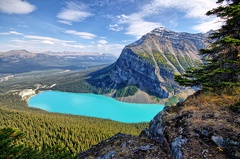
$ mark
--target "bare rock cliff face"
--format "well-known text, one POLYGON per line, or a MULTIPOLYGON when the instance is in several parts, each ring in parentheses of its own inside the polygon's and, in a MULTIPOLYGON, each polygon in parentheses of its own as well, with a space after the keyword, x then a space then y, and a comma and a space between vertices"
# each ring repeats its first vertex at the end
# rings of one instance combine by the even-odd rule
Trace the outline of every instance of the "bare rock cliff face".
POLYGON ((184 72, 188 68, 192 66, 196 66, 200 62, 199 49, 205 48, 210 42, 206 34, 200 34, 178 33, 168 30, 164 28, 158 28, 145 35, 137 41, 127 46, 123 49, 121 54, 117 61, 111 66, 103 71, 96 78, 94 84, 98 86, 113 89, 118 89, 123 88, 130 85, 132 86, 136 86, 149 94, 161 98, 168 98, 173 95, 177 94, 184 89, 177 84, 174 80, 174 74, 180 74, 184 72))

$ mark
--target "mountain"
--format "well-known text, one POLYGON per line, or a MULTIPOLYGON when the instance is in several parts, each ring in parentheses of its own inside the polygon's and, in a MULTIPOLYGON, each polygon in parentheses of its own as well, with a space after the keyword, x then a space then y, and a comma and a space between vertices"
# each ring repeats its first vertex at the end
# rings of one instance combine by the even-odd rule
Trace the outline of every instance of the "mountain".
MULTIPOLYGON (((140 39, 124 48, 120 56, 114 64, 92 75, 92 79, 93 83, 100 87, 106 87, 112 89, 121 90, 130 86, 138 87, 140 91, 150 94, 162 99, 171 97, 183 91, 185 88, 179 86, 174 80, 174 74, 181 74, 188 68, 192 66, 197 66, 201 62, 200 57, 198 54, 200 49, 204 48, 212 42, 207 37, 208 33, 204 34, 200 33, 196 34, 184 33, 177 33, 161 27, 156 29, 145 35, 140 39)), ((117 97, 115 92, 113 96, 117 97)))
POLYGON ((104 53, 105 54, 101 54, 94 52, 50 52, 52 51, 44 52, 30 52, 26 50, 10 50, 12 51, 5 52, 1 52, 0 55, 0 63, 1 67, 0 69, 0 73, 15 73, 31 71, 35 70, 58 69, 68 69, 70 70, 83 69, 94 66, 105 64, 111 64, 116 61, 117 58, 113 55, 104 53))

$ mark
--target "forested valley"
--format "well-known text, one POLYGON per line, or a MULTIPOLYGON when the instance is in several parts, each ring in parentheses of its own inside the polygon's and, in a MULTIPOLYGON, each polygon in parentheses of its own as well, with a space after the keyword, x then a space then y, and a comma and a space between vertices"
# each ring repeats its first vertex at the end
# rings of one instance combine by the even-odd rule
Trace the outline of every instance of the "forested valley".
POLYGON ((131 124, 121 123, 105 119, 102 119, 87 117, 64 114, 51 113, 41 110, 28 107, 27 103, 21 99, 18 95, 8 94, 0 95, 0 128, 2 131, 6 128, 16 129, 24 134, 24 137, 22 137, 18 140, 14 141, 15 145, 24 145, 25 147, 29 147, 34 150, 35 154, 38 152, 46 152, 46 147, 52 148, 57 147, 59 151, 53 151, 56 156, 58 152, 61 157, 62 151, 69 152, 70 156, 74 157, 78 152, 85 150, 105 139, 112 136, 118 132, 135 135, 139 135, 139 133, 149 125, 147 123, 131 124))

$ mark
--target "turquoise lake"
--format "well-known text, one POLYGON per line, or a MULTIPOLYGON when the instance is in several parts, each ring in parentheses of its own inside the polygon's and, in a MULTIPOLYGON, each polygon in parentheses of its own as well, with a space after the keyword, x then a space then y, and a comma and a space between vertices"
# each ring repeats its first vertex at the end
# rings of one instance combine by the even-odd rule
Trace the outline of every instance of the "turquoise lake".
POLYGON ((163 109, 164 105, 154 104, 138 104, 121 102, 116 100, 112 98, 101 95, 92 94, 76 93, 61 92, 53 91, 46 91, 31 97, 28 103, 30 107, 40 108, 49 112, 55 112, 59 113, 79 115, 84 116, 95 117, 114 120, 116 121, 128 123, 149 122, 157 113, 163 109))

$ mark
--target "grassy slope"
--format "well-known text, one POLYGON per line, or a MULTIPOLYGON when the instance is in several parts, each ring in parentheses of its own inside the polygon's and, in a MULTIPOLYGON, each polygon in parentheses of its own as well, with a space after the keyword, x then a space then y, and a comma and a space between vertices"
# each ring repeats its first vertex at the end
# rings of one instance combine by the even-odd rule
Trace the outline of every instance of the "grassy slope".
MULTIPOLYGON (((180 135, 187 139, 187 143, 182 146, 181 150, 184 155, 183 157, 191 158, 195 158, 204 153, 205 158, 235 158, 239 154, 239 150, 240 146, 238 145, 231 144, 231 142, 240 143, 239 133, 240 131, 240 112, 235 110, 240 110, 240 94, 220 94, 205 92, 199 92, 189 97, 179 106, 170 107, 167 113, 163 116, 164 128, 164 133, 167 137, 169 142, 172 142, 176 137, 180 135), (213 142, 213 137, 222 138, 224 142, 226 141, 227 146, 223 145, 222 144, 218 145, 213 142)), ((218 140, 220 144, 223 141, 218 140)))

